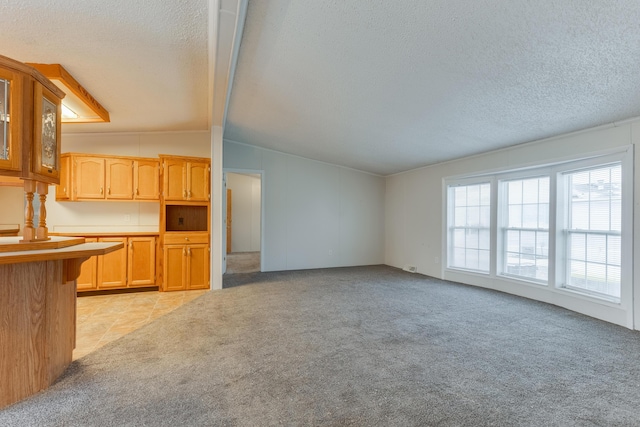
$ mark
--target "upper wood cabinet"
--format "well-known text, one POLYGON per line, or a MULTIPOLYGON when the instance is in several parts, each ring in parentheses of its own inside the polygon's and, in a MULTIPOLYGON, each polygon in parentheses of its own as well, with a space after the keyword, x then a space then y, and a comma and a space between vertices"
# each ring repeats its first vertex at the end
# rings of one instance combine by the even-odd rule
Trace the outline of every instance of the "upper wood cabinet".
POLYGON ((129 159, 113 158, 107 158, 105 161, 105 166, 106 174, 105 178, 106 190, 105 199, 124 200, 131 200, 133 197, 133 160, 129 159))
POLYGON ((0 175, 18 177, 25 179, 47 183, 59 183, 60 167, 61 103, 64 93, 33 67, 0 55, 0 175))
POLYGON ((69 200, 71 197, 71 167, 70 163, 71 159, 68 155, 62 155, 60 161, 60 183, 56 187, 56 200, 69 200))
POLYGON ((72 196, 74 200, 85 199, 104 199, 105 175, 105 162, 103 158, 93 157, 83 157, 79 156, 72 159, 73 169, 73 191, 72 196))
POLYGON ((159 181, 159 160, 134 160, 134 200, 159 200, 159 194, 160 190, 159 181))
POLYGON ((71 153, 64 153, 61 163, 65 169, 62 173, 62 178, 56 192, 56 201, 77 201, 104 200, 125 201, 129 200, 150 201, 159 201, 159 161, 154 159, 142 158, 95 155, 71 153))
POLYGON ((209 159, 161 155, 163 180, 163 185, 162 196, 165 201, 179 201, 202 202, 208 202, 210 198, 209 186, 210 168, 210 163, 209 159))

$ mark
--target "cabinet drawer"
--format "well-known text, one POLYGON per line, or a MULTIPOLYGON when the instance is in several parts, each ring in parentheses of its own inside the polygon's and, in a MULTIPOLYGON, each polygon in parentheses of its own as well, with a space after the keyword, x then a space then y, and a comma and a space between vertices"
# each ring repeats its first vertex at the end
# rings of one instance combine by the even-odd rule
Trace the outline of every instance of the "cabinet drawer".
POLYGON ((208 233, 164 233, 164 244, 204 244, 208 243, 208 233))

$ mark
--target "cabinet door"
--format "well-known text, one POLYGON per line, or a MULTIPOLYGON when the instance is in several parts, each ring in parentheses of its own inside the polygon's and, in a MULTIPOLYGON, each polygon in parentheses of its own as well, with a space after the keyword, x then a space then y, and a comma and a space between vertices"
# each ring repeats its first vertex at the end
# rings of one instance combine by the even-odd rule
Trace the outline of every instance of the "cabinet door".
MULTIPOLYGON (((77 291, 97 290, 97 255, 90 258, 81 264, 81 271, 79 276, 76 280, 77 287, 77 291)), ((89 243, 92 242, 97 242, 97 238, 85 238, 85 242, 89 243)))
POLYGON ((71 163, 71 159, 68 155, 60 158, 60 184, 56 186, 56 200, 59 201, 65 200, 69 200, 71 192, 70 193, 71 163))
POLYGON ((130 237, 128 240, 128 256, 127 265, 128 273, 127 275, 129 287, 146 286, 151 286, 155 285, 155 257, 156 239, 153 237, 130 237))
POLYGON ((164 257, 163 258, 164 265, 163 270, 163 291, 169 291, 182 290, 186 289, 185 285, 186 281, 186 245, 165 245, 163 253, 164 257))
POLYGON ((163 171, 164 176, 163 183, 163 194, 165 200, 183 200, 187 198, 186 181, 186 162, 179 160, 165 159, 163 166, 164 170, 163 171))
MULTIPOLYGON (((6 69, 0 69, 0 107, 0 171, 8 171, 13 172, 21 170, 23 136, 22 134, 23 122, 26 118, 21 110, 24 102, 22 98, 24 91, 23 87, 24 83, 24 79, 19 73, 10 71, 6 69)), ((25 149, 27 145, 25 139, 25 149)))
POLYGON ((159 161, 148 160, 136 160, 134 164, 134 199, 139 200, 159 200, 159 161))
POLYGON ((187 166, 187 186, 188 190, 187 195, 188 200, 195 201, 209 201, 209 167, 208 163, 189 162, 187 166))
POLYGON ((126 245, 127 241, 127 237, 115 237, 113 238, 100 238, 99 242, 120 242, 124 243, 125 247, 116 251, 98 257, 98 289, 127 288, 127 249, 126 245))
POLYGON ((204 244, 196 244, 187 247, 188 268, 187 281, 187 289, 209 289, 209 254, 208 245, 204 244))
POLYGON ((104 192, 105 164, 103 158, 91 157, 76 157, 74 161, 74 167, 75 171, 74 178, 75 198, 80 199, 104 199, 104 192))
POLYGON ((129 159, 120 159, 106 158, 106 199, 127 200, 131 200, 133 197, 133 161, 129 159))

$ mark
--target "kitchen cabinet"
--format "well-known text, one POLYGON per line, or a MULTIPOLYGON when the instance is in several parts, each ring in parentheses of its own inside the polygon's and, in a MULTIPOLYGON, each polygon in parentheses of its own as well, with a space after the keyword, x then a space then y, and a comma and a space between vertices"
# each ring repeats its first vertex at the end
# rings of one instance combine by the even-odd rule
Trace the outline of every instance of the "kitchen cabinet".
POLYGON ((163 260, 164 262, 162 291, 168 291, 202 289, 208 289, 210 285, 209 277, 210 259, 210 253, 208 239, 208 233, 171 233, 164 236, 163 260))
POLYGON ((66 95, 33 67, 0 55, 0 175, 16 177, 48 184, 58 184, 60 177, 61 100, 66 95))
POLYGON ((105 255, 98 256, 97 285, 97 289, 102 289, 127 288, 127 237, 109 237, 107 238, 99 238, 98 242, 122 242, 126 247, 105 255))
POLYGON ((76 153, 64 153, 61 162, 64 168, 61 174, 61 181, 56 190, 56 201, 159 201, 159 160, 146 158, 122 157, 76 153))
POLYGON ((134 160, 134 200, 159 200, 159 194, 160 190, 159 181, 159 160, 134 160))
POLYGON ((210 197, 209 189, 210 163, 209 159, 199 158, 193 158, 161 155, 163 179, 163 190, 162 192, 164 200, 171 201, 209 202, 210 197))
POLYGON ((89 157, 79 156, 72 159, 73 169, 73 180, 74 184, 73 197, 74 200, 83 199, 104 199, 105 175, 105 163, 103 158, 97 157, 89 157))
POLYGON ((60 161, 60 183, 56 187, 56 201, 69 200, 71 197, 71 158, 67 155, 62 155, 60 161))
POLYGON ((101 290, 121 289, 156 286, 156 264, 158 260, 156 254, 157 240, 156 236, 133 236, 127 237, 121 236, 85 237, 85 242, 120 242, 124 244, 123 248, 103 256, 95 256, 84 262, 81 267, 80 275, 77 279, 77 292, 101 290))
POLYGON ((105 199, 120 200, 131 200, 133 197, 133 171, 134 163, 132 159, 116 158, 105 158, 105 176, 106 190, 105 199))
POLYGON ((127 287, 155 286, 156 251, 156 239, 153 237, 129 237, 127 245, 127 287))

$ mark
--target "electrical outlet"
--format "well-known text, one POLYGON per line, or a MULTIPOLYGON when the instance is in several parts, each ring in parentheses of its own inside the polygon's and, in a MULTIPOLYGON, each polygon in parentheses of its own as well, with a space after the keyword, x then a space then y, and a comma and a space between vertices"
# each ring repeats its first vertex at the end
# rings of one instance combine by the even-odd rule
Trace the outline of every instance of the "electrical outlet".
POLYGON ((129 222, 130 220, 130 216, 129 214, 125 214, 124 216, 124 220, 125 222, 129 222))

